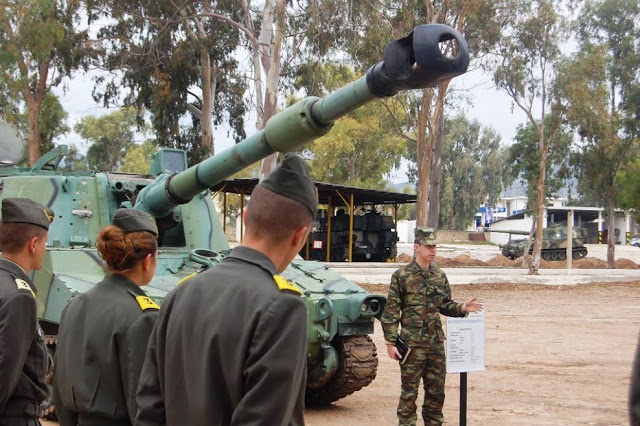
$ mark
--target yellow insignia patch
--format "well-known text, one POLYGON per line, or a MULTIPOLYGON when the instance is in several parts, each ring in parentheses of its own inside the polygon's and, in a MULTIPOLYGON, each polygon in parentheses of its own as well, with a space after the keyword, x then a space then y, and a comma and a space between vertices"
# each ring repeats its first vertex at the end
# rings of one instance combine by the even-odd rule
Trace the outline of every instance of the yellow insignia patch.
POLYGON ((156 310, 160 309, 158 305, 156 304, 154 300, 146 296, 143 296, 139 295, 141 296, 136 296, 136 300, 140 306, 143 311, 147 309, 156 309, 156 310))
POLYGON ((195 273, 193 273, 180 280, 177 284, 178 285, 179 285, 188 280, 198 274, 197 273, 196 271, 195 273))
POLYGON ((34 292, 33 292, 31 288, 27 282, 21 279, 17 278, 15 278, 15 282, 19 290, 29 290, 35 299, 35 297, 36 297, 34 292))
POLYGON ((297 293, 301 295, 303 294, 302 292, 296 285, 279 275, 274 275, 273 277, 278 287, 281 291, 286 290, 291 291, 297 293))

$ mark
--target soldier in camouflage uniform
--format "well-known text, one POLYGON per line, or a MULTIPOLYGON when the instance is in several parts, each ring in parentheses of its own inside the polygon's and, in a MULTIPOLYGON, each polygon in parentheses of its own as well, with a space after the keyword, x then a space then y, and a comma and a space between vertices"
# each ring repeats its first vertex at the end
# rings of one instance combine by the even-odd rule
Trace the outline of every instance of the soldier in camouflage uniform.
POLYGON ((433 228, 415 228, 414 259, 410 263, 394 272, 391 279, 387 303, 381 320, 389 356, 398 361, 402 357, 395 346, 399 335, 412 349, 404 363, 400 364, 402 388, 397 413, 400 425, 415 425, 417 420, 416 409, 416 401, 421 378, 426 392, 422 412, 425 425, 439 425, 443 423, 442 409, 445 396, 444 390, 446 370, 444 342, 445 338, 439 314, 464 318, 468 312, 479 312, 483 307, 474 298, 464 303, 457 303, 452 300, 450 287, 446 275, 433 263, 436 253, 435 232, 433 228), (403 325, 398 333, 398 324, 403 325))

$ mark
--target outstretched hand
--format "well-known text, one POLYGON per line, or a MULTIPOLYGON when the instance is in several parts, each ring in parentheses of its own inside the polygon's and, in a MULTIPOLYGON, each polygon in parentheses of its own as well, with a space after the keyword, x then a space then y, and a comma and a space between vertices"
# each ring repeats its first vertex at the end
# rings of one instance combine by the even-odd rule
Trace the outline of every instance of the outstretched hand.
POLYGON ((474 298, 463 303, 462 310, 464 312, 469 312, 474 313, 482 311, 484 305, 476 301, 478 299, 474 298))

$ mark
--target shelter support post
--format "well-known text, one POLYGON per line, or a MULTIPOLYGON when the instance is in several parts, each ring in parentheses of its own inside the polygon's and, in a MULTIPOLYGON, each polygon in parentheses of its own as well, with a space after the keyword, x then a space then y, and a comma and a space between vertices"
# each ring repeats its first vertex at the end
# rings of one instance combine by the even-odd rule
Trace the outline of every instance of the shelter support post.
POLYGON ((570 209, 567 213, 567 242, 566 257, 567 271, 570 275, 572 271, 573 249, 572 245, 573 243, 573 234, 574 214, 574 210, 570 209))
POLYGON ((241 219, 240 224, 240 242, 242 242, 244 234, 244 193, 240 191, 240 215, 241 219))
POLYGON ((225 234, 226 236, 226 222, 227 216, 226 218, 227 204, 227 192, 223 192, 223 231, 225 234))
POLYGON ((353 232, 354 212, 354 194, 353 191, 350 195, 350 199, 349 206, 350 210, 349 225, 349 261, 351 264, 352 260, 353 236, 353 232))
POLYGON ((330 263, 331 241, 331 230, 333 211, 331 196, 328 197, 327 216, 327 232, 326 261, 330 263))

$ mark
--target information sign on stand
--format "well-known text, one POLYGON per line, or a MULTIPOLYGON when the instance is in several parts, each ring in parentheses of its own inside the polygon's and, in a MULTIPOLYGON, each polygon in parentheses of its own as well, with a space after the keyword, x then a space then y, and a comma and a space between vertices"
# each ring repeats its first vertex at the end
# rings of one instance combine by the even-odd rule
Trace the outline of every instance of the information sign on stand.
POLYGON ((486 305, 483 305, 482 311, 477 313, 471 313, 465 318, 447 317, 447 336, 446 345, 447 373, 460 373, 460 407, 459 426, 466 426, 467 396, 467 372, 478 371, 485 370, 484 350, 485 324, 484 320, 485 316, 486 305))
POLYGON ((484 348, 485 330, 485 308, 481 312, 475 313, 470 313, 466 318, 447 317, 447 331, 446 347, 447 373, 455 373, 479 371, 485 370, 484 348))

